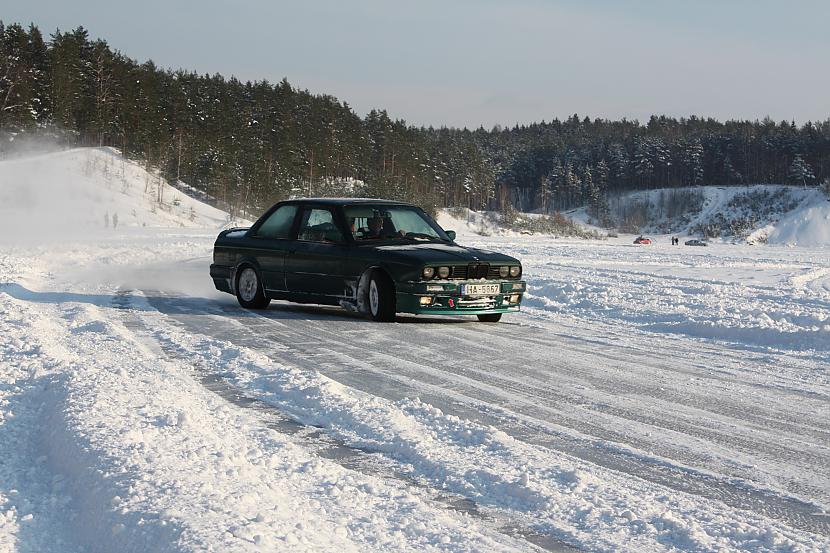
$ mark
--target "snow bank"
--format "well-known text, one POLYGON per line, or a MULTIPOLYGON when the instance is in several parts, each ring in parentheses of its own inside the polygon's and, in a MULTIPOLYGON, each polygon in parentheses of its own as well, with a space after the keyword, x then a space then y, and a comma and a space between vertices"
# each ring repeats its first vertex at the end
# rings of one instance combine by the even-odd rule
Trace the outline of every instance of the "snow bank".
POLYGON ((769 243, 808 247, 825 246, 830 246, 830 200, 822 193, 818 191, 812 191, 799 208, 783 217, 768 234, 767 239, 769 243))
POLYGON ((491 212, 478 212, 465 208, 458 209, 442 209, 438 211, 437 221, 442 228, 446 230, 454 230, 459 240, 469 236, 487 236, 499 234, 513 234, 499 225, 497 216, 491 212))
POLYGON ((0 162, 0 241, 34 240, 40 237, 52 239, 88 235, 115 227, 177 227, 218 228, 228 223, 227 214, 181 193, 155 174, 149 172, 139 164, 125 159, 111 148, 81 148, 0 162))

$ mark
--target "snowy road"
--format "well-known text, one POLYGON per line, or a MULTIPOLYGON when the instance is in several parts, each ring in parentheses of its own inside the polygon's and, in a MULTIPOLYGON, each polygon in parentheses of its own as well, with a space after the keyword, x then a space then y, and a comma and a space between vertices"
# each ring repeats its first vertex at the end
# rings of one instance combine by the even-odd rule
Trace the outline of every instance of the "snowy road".
POLYGON ((0 393, 0 436, 24 445, 0 457, 0 535, 14 551, 101 551, 122 545, 113 536, 129 536, 136 551, 258 550, 267 548, 374 550, 684 550, 811 551, 830 547, 830 387, 828 381, 828 252, 720 245, 701 251, 631 248, 622 243, 574 243, 519 237, 466 237, 468 241, 521 255, 531 287, 525 311, 493 326, 462 318, 399 317, 395 324, 377 324, 335 308, 274 303, 265 313, 241 310, 232 297, 213 291, 206 275, 212 232, 147 229, 32 251, 7 250, 0 258, 4 335, 0 359, 9 370, 0 393), (45 424, 53 430, 32 442, 30 430, 45 424))
POLYGON ((724 347, 696 345, 694 352, 668 338, 653 338, 638 344, 623 332, 604 327, 574 328, 515 316, 502 325, 484 325, 465 319, 399 317, 399 324, 381 326, 335 309, 277 304, 263 314, 246 313, 235 307, 150 294, 149 303, 189 333, 203 334, 260 352, 279 363, 319 371, 339 383, 397 402, 414 396, 448 414, 498 428, 521 441, 582 459, 606 468, 773 518, 799 529, 830 535, 830 518, 799 497, 830 500, 829 451, 815 451, 815 443, 830 444, 827 398, 784 385, 770 386, 768 371, 751 369, 767 361, 763 355, 732 352, 724 347), (758 459, 774 470, 761 475, 758 459), (816 474, 814 482, 802 482, 801 474, 816 474))

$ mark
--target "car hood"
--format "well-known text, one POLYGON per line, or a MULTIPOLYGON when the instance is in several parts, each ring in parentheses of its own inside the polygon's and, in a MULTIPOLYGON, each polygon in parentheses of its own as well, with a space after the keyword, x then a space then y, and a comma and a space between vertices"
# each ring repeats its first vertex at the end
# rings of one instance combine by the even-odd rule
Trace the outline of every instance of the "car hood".
POLYGON ((462 246, 452 243, 440 243, 430 242, 428 243, 417 243, 382 245, 371 248, 379 253, 387 255, 391 254, 397 257, 404 257, 424 263, 439 263, 454 264, 476 262, 476 261, 492 263, 512 263, 519 264, 517 259, 497 252, 462 246))

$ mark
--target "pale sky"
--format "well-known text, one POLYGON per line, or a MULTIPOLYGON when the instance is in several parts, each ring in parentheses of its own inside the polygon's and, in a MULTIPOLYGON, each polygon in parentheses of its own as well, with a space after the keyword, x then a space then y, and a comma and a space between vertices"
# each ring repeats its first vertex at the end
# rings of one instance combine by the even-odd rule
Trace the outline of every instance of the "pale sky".
POLYGON ((159 66, 276 82, 286 77, 293 86, 336 96, 362 116, 373 108, 387 109, 390 115, 416 125, 479 127, 534 122, 573 115, 646 120, 652 113, 679 116, 698 115, 726 119, 824 120, 830 117, 830 3, 826 1, 708 0, 575 1, 531 0, 376 0, 218 1, 146 0, 131 2, 80 0, 4 1, 0 16, 5 23, 35 23, 47 38, 55 29, 70 30, 80 25, 135 60, 151 59, 159 66))

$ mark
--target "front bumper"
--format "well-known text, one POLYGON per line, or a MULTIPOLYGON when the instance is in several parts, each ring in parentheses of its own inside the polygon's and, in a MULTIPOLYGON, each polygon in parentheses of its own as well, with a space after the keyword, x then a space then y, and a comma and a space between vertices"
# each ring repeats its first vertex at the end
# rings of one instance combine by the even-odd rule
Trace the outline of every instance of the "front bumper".
POLYGON ((496 281, 492 280, 458 281, 443 280, 407 283, 399 283, 396 294, 396 311, 405 313, 453 315, 467 314, 471 315, 514 312, 519 310, 522 299, 526 290, 526 282, 513 280, 496 281), (499 284, 499 293, 486 296, 467 296, 462 293, 462 286, 468 284, 499 284))

